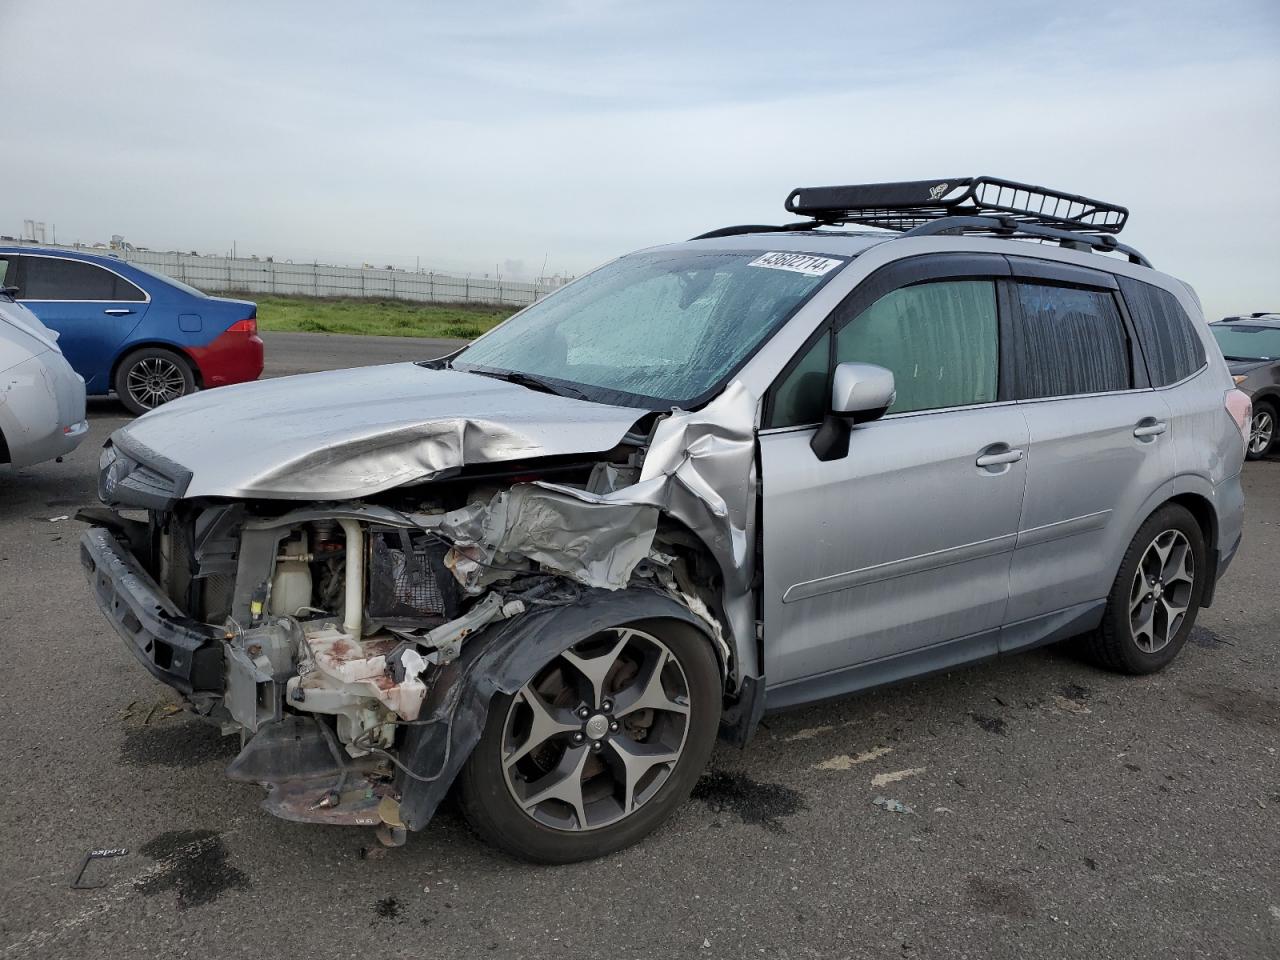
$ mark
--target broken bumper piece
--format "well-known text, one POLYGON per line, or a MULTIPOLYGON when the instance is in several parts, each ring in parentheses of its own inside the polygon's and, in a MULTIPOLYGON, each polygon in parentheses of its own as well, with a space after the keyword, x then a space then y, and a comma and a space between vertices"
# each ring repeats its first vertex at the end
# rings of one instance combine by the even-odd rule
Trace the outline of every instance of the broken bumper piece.
POLYGON ((203 691, 220 692, 223 684, 223 646, 217 629, 184 617, 111 532, 101 527, 91 527, 81 537, 81 561, 89 577, 99 607, 133 654, 153 676, 187 696, 203 691))

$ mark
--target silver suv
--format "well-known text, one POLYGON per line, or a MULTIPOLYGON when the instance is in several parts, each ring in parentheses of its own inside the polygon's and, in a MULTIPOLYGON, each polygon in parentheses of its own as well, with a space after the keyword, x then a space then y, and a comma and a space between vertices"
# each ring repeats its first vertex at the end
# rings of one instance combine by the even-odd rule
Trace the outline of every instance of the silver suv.
POLYGON ((479 834, 528 860, 560 863, 603 854, 643 838, 691 793, 718 736, 744 746, 764 714, 1072 637, 1105 667, 1136 674, 1158 670, 1174 658, 1240 543, 1248 398, 1236 389, 1190 289, 1114 239, 1128 212, 1111 204, 991 178, 794 190, 786 204, 799 223, 731 228, 619 258, 532 306, 448 358, 253 383, 177 400, 116 431, 101 455, 100 507, 84 512, 83 561, 102 610, 143 666, 243 745, 227 774, 268 787, 266 809, 289 820, 374 826, 390 845, 426 825, 451 787, 479 834))

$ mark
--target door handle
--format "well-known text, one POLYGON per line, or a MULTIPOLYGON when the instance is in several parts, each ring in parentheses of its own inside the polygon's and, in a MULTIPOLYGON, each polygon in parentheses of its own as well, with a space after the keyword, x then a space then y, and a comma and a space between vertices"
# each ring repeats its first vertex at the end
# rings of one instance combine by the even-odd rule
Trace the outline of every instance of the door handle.
POLYGON ((1155 420, 1154 418, 1148 418, 1140 422, 1133 430, 1133 435, 1137 438, 1143 439, 1156 437, 1166 432, 1168 425, 1166 421, 1155 420))
POLYGON ((1009 449, 1001 452, 988 453, 980 455, 975 462, 978 467, 985 467, 1014 463, 1023 459, 1024 451, 1020 449, 1009 449))
POLYGON ((109 308, 104 310, 104 314, 112 316, 122 316, 131 314, 135 311, 131 309, 121 308, 109 308))

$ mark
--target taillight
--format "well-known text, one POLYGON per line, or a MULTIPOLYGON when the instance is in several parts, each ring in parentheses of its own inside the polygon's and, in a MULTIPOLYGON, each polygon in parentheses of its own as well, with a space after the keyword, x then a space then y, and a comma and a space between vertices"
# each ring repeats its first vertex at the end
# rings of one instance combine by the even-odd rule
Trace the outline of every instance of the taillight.
POLYGON ((1251 429, 1252 411, 1252 404, 1249 395, 1238 389, 1227 390, 1224 396, 1224 403, 1226 410, 1241 432, 1243 443, 1247 449, 1251 429))
POLYGON ((247 318, 236 322, 227 328, 227 332, 253 334, 257 334, 257 323, 256 318, 247 318))

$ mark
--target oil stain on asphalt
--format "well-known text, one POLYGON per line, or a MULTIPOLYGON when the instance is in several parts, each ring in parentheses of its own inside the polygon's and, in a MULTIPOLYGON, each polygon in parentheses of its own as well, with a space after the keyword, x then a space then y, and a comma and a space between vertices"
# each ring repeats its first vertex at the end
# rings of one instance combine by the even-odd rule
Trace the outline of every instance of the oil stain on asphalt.
POLYGON ((1222 719, 1234 723, 1250 723, 1268 727, 1280 725, 1280 700, 1248 689, 1220 684, 1210 684, 1188 689, 1185 695, 1222 719))
POLYGON ((703 802, 715 812, 726 812, 734 814, 746 824, 759 826, 774 832, 785 832, 781 820, 808 808, 801 793, 782 784, 758 782, 742 774, 723 771, 711 771, 700 778, 693 790, 692 796, 703 802))
POLYGON ((219 834, 208 829, 163 832, 142 846, 140 852, 158 863, 161 869, 134 882, 135 889, 147 897, 170 890, 175 891, 177 907, 181 910, 214 902, 227 890, 249 887, 248 876, 229 863, 227 850, 219 834))
POLYGON ((402 909, 399 899, 389 896, 380 899, 375 902, 374 911, 376 918, 380 920, 391 921, 397 921, 401 919, 402 909))
POLYGON ((134 728, 127 730, 120 748, 120 761, 126 765, 137 767, 157 766, 178 767, 192 767, 214 760, 227 761, 236 754, 236 738, 222 738, 216 729, 203 723, 194 722, 134 728))
POLYGON ((1024 887, 1013 883, 975 875, 968 877, 967 883, 969 899, 976 909, 987 914, 1012 918, 1028 918, 1035 914, 1035 904, 1030 892, 1024 887))
POLYGON ((985 731, 995 735, 1005 735, 1005 731, 1006 721, 1002 718, 989 716, 977 713, 972 713, 971 715, 974 722, 985 731))

